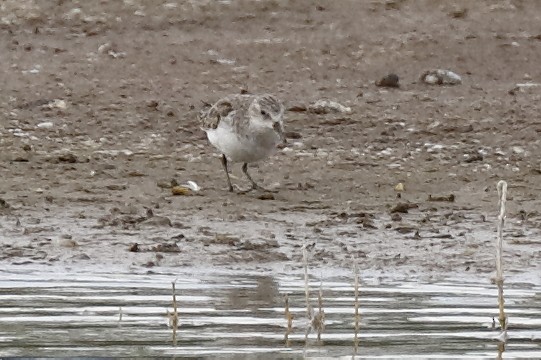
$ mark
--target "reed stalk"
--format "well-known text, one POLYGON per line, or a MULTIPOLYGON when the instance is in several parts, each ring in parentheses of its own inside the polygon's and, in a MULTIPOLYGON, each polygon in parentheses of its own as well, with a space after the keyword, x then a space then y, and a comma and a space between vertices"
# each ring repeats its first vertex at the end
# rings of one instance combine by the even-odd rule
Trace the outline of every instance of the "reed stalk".
POLYGON ((176 294, 175 279, 172 283, 172 292, 173 312, 171 313, 168 312, 169 322, 169 324, 172 328, 172 338, 173 346, 177 347, 177 331, 179 323, 179 318, 177 305, 176 294))
POLYGON ((285 294, 285 317, 287 321, 287 327, 285 335, 285 344, 288 348, 290 345, 289 334, 293 333, 292 332, 292 326, 293 316, 290 311, 289 306, 289 299, 287 294, 285 294))
POLYGON ((359 284, 358 267, 356 262, 354 262, 354 319, 355 330, 354 337, 354 354, 357 354, 359 343, 359 337, 358 337, 360 326, 359 302, 359 284))
POLYGON ((323 300, 322 285, 320 282, 320 286, 318 294, 318 310, 317 314, 314 315, 312 321, 312 328, 316 329, 317 331, 317 341, 321 343, 321 335, 323 331, 325 328, 325 314, 323 308, 323 300))
POLYGON ((312 319, 312 308, 310 302, 310 293, 309 284, 308 269, 308 265, 307 254, 306 245, 303 245, 302 251, 303 253, 303 257, 304 279, 305 298, 306 304, 306 318, 310 320, 312 319))
POLYGON ((310 302, 310 291, 309 287, 308 268, 307 252, 306 248, 306 244, 303 244, 302 250, 303 256, 304 280, 305 293, 306 309, 306 317, 308 321, 307 328, 305 332, 305 347, 308 341, 308 336, 311 330, 312 322, 312 317, 313 311, 310 302))
POLYGON ((119 307, 119 318, 118 320, 119 326, 120 328, 121 324, 123 316, 122 307, 119 307))
POLYGON ((502 254, 503 242, 503 231, 506 215, 507 184, 504 180, 498 181, 497 187, 499 198, 499 212, 497 228, 498 233, 496 247, 496 277, 495 281, 498 287, 499 321, 502 332, 507 330, 507 319, 504 308, 504 297, 503 286, 504 282, 503 271, 503 258, 502 254))

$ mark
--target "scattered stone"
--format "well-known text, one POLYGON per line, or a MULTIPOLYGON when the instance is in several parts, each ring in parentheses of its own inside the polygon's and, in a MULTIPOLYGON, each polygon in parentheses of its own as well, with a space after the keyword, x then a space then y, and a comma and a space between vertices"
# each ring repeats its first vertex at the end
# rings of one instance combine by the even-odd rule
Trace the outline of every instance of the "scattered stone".
POLYGON ((29 159, 26 153, 24 156, 18 156, 16 157, 11 161, 16 162, 29 162, 29 159))
POLYGON ((172 107, 168 105, 166 105, 162 107, 163 109, 162 111, 169 117, 174 117, 176 114, 175 109, 172 107))
POLYGON ((147 215, 148 218, 140 223, 144 226, 166 227, 172 227, 172 223, 170 219, 168 217, 160 216, 154 216, 148 217, 147 215))
POLYGON ((375 225, 373 220, 367 217, 363 217, 358 220, 358 223, 362 225, 363 228, 368 229, 377 229, 379 228, 375 225))
POLYGON ((72 9, 63 15, 63 19, 71 21, 75 20, 79 20, 83 17, 83 13, 81 9, 82 8, 74 8, 72 9))
POLYGON ((397 74, 392 73, 385 76, 379 80, 375 82, 375 85, 380 87, 384 87, 397 88, 400 86, 399 83, 399 78, 397 74))
POLYGON ((514 154, 521 155, 519 154, 524 154, 525 152, 524 148, 523 148, 519 146, 514 146, 512 147, 512 151, 514 154))
POLYGON ((315 185, 309 182, 300 182, 298 183, 297 184, 297 189, 300 190, 307 190, 314 189, 315 187, 315 185))
POLYGON ((393 213, 391 216, 391 220, 397 222, 402 221, 402 217, 398 214, 400 213, 393 213))
POLYGON ((33 262, 29 260, 25 260, 27 261, 12 262, 12 265, 24 265, 33 264, 33 262))
POLYGON ((449 12, 449 16, 456 19, 461 19, 466 17, 468 13, 468 9, 466 8, 456 8, 449 12))
POLYGON ((78 160, 76 155, 70 152, 66 153, 65 153, 58 156, 58 160, 59 162, 70 163, 76 163, 78 160))
POLYGON ((304 105, 295 105, 288 108, 287 107, 287 111, 294 112, 306 112, 308 110, 306 106, 304 105))
POLYGON ((261 239, 259 240, 252 241, 248 240, 244 241, 243 242, 238 244, 237 247, 238 250, 266 250, 270 248, 279 248, 279 242, 273 239, 261 239))
POLYGON ((146 106, 155 110, 157 110, 157 109, 159 105, 158 101, 154 100, 151 100, 147 102, 146 106))
POLYGON ((28 109, 36 107, 40 107, 49 103, 53 100, 49 99, 39 99, 37 100, 36 100, 24 103, 17 106, 20 109, 28 109))
POLYGON ((126 149, 118 150, 114 149, 110 149, 112 150, 97 150, 93 152, 96 154, 100 154, 109 156, 113 157, 117 157, 118 156, 123 155, 128 157, 133 155, 134 154, 132 150, 126 149))
POLYGON ((155 252, 173 253, 177 253, 182 252, 176 243, 163 243, 155 246, 150 249, 155 252))
POLYGON ((179 185, 179 184, 176 179, 172 178, 174 179, 168 180, 160 180, 157 182, 157 186, 163 189, 170 189, 179 185))
POLYGON ((184 234, 181 233, 171 237, 170 240, 175 241, 177 241, 182 240, 186 238, 184 234))
POLYGON ((327 125, 331 126, 340 125, 345 125, 352 124, 356 121, 349 117, 336 117, 338 118, 327 119, 321 122, 322 125, 327 125))
POLYGON ((461 77, 457 74, 449 70, 436 69, 438 70, 429 70, 424 72, 421 76, 421 81, 427 84, 432 85, 457 85, 462 83, 461 77))
POLYGON ((130 171, 127 175, 127 176, 132 177, 141 177, 145 176, 145 174, 137 170, 133 170, 135 171, 130 171))
POLYGON ((100 217, 98 220, 99 227, 108 226, 120 226, 123 228, 127 229, 148 219, 148 216, 135 216, 131 215, 119 216, 115 213, 113 213, 100 217))
POLYGON ((258 199, 261 200, 275 200, 275 198, 273 194, 269 192, 267 192, 258 196, 258 199))
POLYGON ((233 236, 226 234, 216 234, 213 242, 212 243, 216 244, 220 244, 233 246, 237 245, 240 241, 240 237, 233 236))
POLYGON ((42 129, 49 129, 53 128, 54 124, 53 122, 41 122, 36 125, 37 128, 42 129))
POLYGON ((44 105, 45 110, 46 109, 52 110, 56 109, 61 110, 65 110, 67 107, 67 102, 64 100, 59 99, 55 99, 44 105))
POLYGON ((349 114, 352 112, 351 108, 340 104, 334 101, 328 100, 319 100, 314 103, 308 106, 308 111, 312 113, 318 114, 339 113, 344 113, 349 114))
POLYGON ((405 187, 403 183, 398 183, 394 188, 394 190, 398 192, 402 192, 405 191, 405 187))
POLYGON ((395 228, 395 232, 396 231, 401 234, 405 234, 418 231, 417 227, 409 226, 403 225, 405 226, 399 226, 395 228))
POLYGON ((298 139, 302 138, 302 134, 300 132, 294 131, 286 131, 285 133, 284 131, 284 136, 288 139, 298 139))
POLYGON ((82 254, 74 255, 72 258, 71 256, 71 260, 90 260, 91 258, 90 256, 85 253, 80 253, 82 254))
POLYGON ((79 244, 74 240, 70 238, 61 238, 58 242, 57 244, 61 247, 68 248, 74 248, 79 246, 79 244))
POLYGON ((470 163, 479 161, 483 161, 484 158, 482 154, 478 153, 474 153, 472 154, 465 154, 465 158, 464 162, 466 163, 470 163))
POLYGON ((98 53, 103 54, 105 54, 112 58, 116 59, 117 58, 123 58, 126 56, 126 52, 122 52, 118 51, 116 44, 110 42, 102 44, 98 48, 98 53))
POLYGON ((4 199, 0 198, 0 209, 9 209, 10 207, 10 206, 4 199))
POLYGON ((453 239, 453 236, 450 234, 438 234, 436 235, 431 235, 430 238, 437 239, 453 239))
POLYGON ((104 187, 107 189, 113 191, 118 191, 125 190, 127 189, 127 185, 125 184, 109 184, 104 187))
POLYGON ((390 211, 391 214, 396 213, 408 213, 408 210, 414 208, 418 208, 418 206, 417 204, 407 203, 398 203, 397 205, 393 207, 390 211))
POLYGON ((46 258, 47 258, 48 254, 44 251, 40 251, 42 250, 38 251, 37 251, 35 255, 30 258, 33 260, 42 260, 46 258))
POLYGON ((445 196, 433 196, 429 194, 428 197, 428 201, 437 202, 454 202, 455 200, 455 196, 456 195, 452 194, 445 196))

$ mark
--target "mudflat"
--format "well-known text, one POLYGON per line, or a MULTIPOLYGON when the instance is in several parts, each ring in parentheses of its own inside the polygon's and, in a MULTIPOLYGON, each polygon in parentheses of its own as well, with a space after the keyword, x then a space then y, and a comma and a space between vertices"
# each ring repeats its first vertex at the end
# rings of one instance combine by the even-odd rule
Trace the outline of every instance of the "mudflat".
MULTIPOLYGON (((301 268, 302 245, 310 245, 310 266, 350 267, 355 260, 363 271, 439 278, 454 273, 489 277, 493 273, 498 206, 497 181, 509 182, 504 252, 506 272, 541 274, 540 158, 541 36, 539 25, 541 10, 536 1, 292 1, 49 1, 3 1, 0 7, 0 175, 0 258, 4 268, 28 264, 145 267, 205 266, 238 269, 301 268), (252 176, 263 185, 279 189, 274 195, 255 192, 242 195, 228 193, 219 157, 199 127, 197 113, 203 104, 240 91, 276 94, 290 110, 284 115, 289 144, 270 159, 252 167, 252 176), (463 79, 460 85, 430 85, 420 80, 423 72, 435 69, 451 70, 463 79), (350 111, 324 113, 309 111, 309 106, 322 98, 349 107, 350 111), (172 183, 195 182, 201 190, 173 196, 172 183), (399 76, 399 88, 376 86, 376 82, 391 73, 399 76)), ((248 187, 238 164, 233 167, 233 183, 248 187)))

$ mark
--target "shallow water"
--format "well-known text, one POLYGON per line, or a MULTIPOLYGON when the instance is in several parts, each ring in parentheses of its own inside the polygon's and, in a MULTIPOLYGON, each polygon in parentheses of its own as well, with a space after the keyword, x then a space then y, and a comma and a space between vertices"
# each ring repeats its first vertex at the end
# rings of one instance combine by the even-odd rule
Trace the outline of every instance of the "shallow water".
MULTIPOLYGON (((326 327, 320 344, 312 331, 306 345, 304 335, 307 323, 305 319, 304 280, 300 274, 267 276, 230 272, 199 272, 164 274, 46 272, 28 269, 15 272, 0 272, 0 356, 162 356, 248 359, 341 357, 350 358, 353 353, 353 281, 351 277, 332 275, 323 279, 311 279, 313 306, 317 306, 317 289, 322 285, 326 327), (180 318, 177 347, 172 346, 172 331, 168 326, 167 309, 171 310, 172 297, 171 283, 175 278, 180 318), (284 294, 288 294, 291 311, 295 317, 288 347, 284 340, 287 324, 284 316, 284 294)), ((491 329, 492 317, 497 315, 496 288, 485 284, 461 284, 451 281, 435 284, 412 282, 389 282, 363 278, 360 291, 360 309, 361 313, 359 357, 395 357, 400 355, 410 357, 495 358, 498 354, 498 331, 491 329)), ((505 357, 541 358, 541 286, 526 284, 506 284, 506 308, 510 321, 509 339, 505 351, 505 357)))

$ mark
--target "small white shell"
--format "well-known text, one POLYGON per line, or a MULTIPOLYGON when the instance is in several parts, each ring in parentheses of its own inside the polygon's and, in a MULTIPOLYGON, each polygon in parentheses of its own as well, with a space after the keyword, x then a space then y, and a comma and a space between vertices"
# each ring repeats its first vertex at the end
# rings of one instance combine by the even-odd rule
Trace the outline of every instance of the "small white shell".
POLYGON ((192 191, 197 192, 201 190, 200 186, 195 182, 193 181, 187 181, 187 187, 191 189, 192 191))

